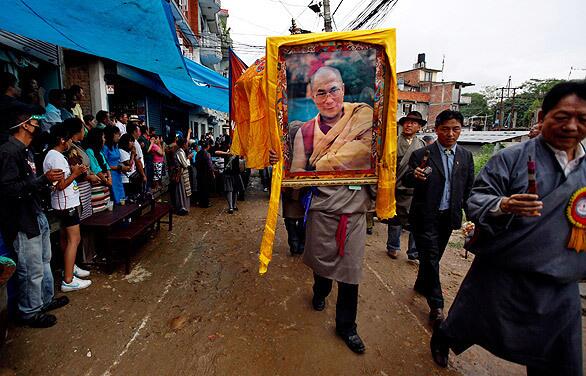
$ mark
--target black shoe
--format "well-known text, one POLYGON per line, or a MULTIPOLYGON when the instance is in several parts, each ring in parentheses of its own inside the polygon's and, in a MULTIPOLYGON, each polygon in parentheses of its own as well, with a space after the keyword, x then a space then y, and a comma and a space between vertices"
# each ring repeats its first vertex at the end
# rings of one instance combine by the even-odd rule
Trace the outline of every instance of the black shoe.
POLYGON ((444 318, 443 309, 441 308, 434 308, 436 309, 431 309, 429 315, 429 320, 430 326, 431 324, 435 331, 436 326, 437 328, 443 322, 444 318))
POLYGON ((298 254, 301 255, 304 253, 304 244, 300 244, 298 250, 298 254))
POLYGON ((291 240, 289 243, 290 248, 290 253, 292 256, 296 256, 302 254, 301 246, 299 242, 295 240, 291 240))
POLYGON ((366 232, 368 235, 372 235, 373 233, 373 229, 371 228, 367 228, 366 232))
POLYGON ((68 304, 70 299, 66 296, 61 296, 59 297, 54 297, 52 301, 42 310, 43 313, 46 312, 54 310, 62 307, 68 304))
POLYGON ((57 322, 55 315, 43 313, 39 313, 34 316, 30 318, 26 319, 18 319, 18 323, 23 326, 28 326, 34 328, 46 328, 54 326, 57 322))
POLYGON ((181 216, 185 216, 188 215, 188 211, 184 209, 182 209, 178 211, 177 215, 181 216))
POLYGON ((322 311, 324 310, 326 305, 325 298, 322 298, 314 296, 312 299, 312 305, 315 311, 322 311))
POLYGON ((408 259, 409 261, 413 261, 419 263, 419 261, 418 256, 410 255, 408 255, 408 259))
POLYGON ((234 212, 234 209, 230 209, 232 208, 228 209, 228 213, 231 214, 235 213, 234 212))
POLYGON ((433 332, 430 343, 430 346, 432 357, 436 364, 445 369, 448 365, 449 351, 449 345, 447 339, 442 334, 441 330, 438 326, 433 332))
POLYGON ((239 209, 236 205, 233 209, 235 211, 239 211, 239 209))
POLYGON ((365 346, 363 342, 360 337, 355 330, 348 333, 343 333, 336 330, 337 335, 343 339, 346 344, 354 353, 361 354, 365 353, 365 346))

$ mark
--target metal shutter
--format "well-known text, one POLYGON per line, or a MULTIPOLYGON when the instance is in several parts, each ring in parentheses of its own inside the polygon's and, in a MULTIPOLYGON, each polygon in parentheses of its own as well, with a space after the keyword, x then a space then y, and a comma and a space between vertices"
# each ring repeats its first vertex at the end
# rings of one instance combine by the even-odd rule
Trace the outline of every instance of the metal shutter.
POLYGON ((159 98, 151 96, 147 96, 147 124, 150 128, 154 129, 157 134, 163 134, 162 129, 161 112, 162 114, 161 107, 161 101, 159 98))

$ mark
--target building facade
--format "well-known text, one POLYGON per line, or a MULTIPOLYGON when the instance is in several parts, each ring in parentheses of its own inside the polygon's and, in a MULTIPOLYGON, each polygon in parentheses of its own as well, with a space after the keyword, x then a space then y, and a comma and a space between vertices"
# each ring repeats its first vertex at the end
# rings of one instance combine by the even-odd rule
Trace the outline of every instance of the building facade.
POLYGON ((462 89, 473 84, 459 81, 450 81, 438 80, 438 73, 443 71, 426 67, 425 54, 419 54, 417 62, 414 64, 413 69, 397 73, 398 87, 398 110, 397 114, 398 118, 404 116, 411 111, 419 111, 428 122, 428 127, 432 127, 438 114, 447 109, 459 111, 462 106, 470 103, 470 97, 462 96, 462 89))
MULTIPOLYGON (((227 23, 229 13, 227 9, 222 9, 220 0, 174 0, 174 6, 177 25, 177 36, 184 56, 221 74, 228 78, 229 62, 228 49, 232 46, 227 23)), ((200 138, 204 135, 211 132, 215 137, 229 133, 228 122, 228 114, 204 108, 195 108, 190 111, 188 122, 194 136, 200 138)))

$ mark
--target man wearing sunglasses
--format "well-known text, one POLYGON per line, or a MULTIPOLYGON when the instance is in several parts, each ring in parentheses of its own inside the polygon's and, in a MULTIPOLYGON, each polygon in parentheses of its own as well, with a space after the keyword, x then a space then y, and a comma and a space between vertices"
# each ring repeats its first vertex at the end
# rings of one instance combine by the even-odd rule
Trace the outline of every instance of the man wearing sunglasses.
POLYGON ((333 171, 366 170, 371 169, 372 132, 373 110, 369 105, 362 103, 350 103, 344 102, 345 87, 340 73, 336 68, 325 66, 318 69, 310 79, 311 97, 319 112, 316 117, 305 123, 296 134, 293 147, 293 155, 291 167, 291 172, 316 171, 333 171))
POLYGON ((11 136, 7 142, 0 146, 0 227, 4 241, 13 247, 18 260, 16 274, 20 293, 19 294, 18 305, 21 324, 41 328, 53 326, 56 322, 55 316, 45 312, 64 306, 68 301, 67 297, 54 298, 52 274, 50 264, 51 257, 50 230, 47 220, 42 210, 40 197, 42 192, 49 189, 52 183, 63 179, 63 171, 55 169, 49 170, 43 175, 37 176, 32 153, 29 148, 34 136, 39 130, 41 116, 32 115, 29 106, 17 105, 10 110, 8 125, 11 136))

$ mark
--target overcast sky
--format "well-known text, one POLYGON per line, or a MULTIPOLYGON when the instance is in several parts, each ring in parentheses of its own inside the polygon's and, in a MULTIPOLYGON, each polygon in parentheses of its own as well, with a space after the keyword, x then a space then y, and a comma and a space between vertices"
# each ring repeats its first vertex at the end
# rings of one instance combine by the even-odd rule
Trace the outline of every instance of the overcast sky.
MULTIPOLYGON (((445 54, 444 79, 471 82, 475 84, 469 91, 479 91, 486 85, 504 86, 511 75, 513 85, 517 86, 530 78, 567 78, 571 67, 585 69, 572 72, 571 79, 586 77, 586 0, 483 0, 398 0, 397 4, 378 27, 392 27, 397 29, 397 58, 399 71, 411 69, 419 53, 426 53, 427 67, 441 69, 442 58, 445 54)), ((229 25, 237 54, 248 64, 264 54, 263 50, 243 45, 264 46, 266 35, 288 35, 292 14, 302 28, 313 31, 322 31, 324 21, 307 7, 310 0, 258 0, 222 0, 222 7, 229 10, 229 25)), ((351 21, 366 4, 368 0, 344 0, 333 18, 337 27, 340 31, 351 21)), ((340 4, 340 0, 331 0, 332 11, 340 4)))

